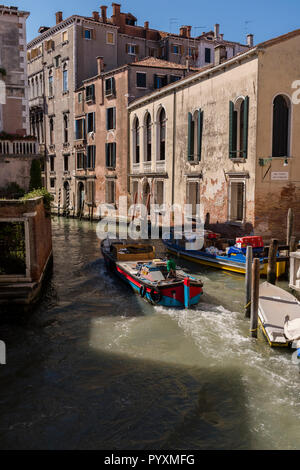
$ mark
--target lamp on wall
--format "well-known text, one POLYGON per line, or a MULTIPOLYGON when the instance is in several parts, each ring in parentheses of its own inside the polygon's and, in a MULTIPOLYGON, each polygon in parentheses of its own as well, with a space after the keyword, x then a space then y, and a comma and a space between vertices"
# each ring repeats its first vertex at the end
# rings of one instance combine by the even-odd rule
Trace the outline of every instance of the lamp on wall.
POLYGON ((287 157, 284 161, 283 166, 286 167, 290 164, 289 163, 287 157))

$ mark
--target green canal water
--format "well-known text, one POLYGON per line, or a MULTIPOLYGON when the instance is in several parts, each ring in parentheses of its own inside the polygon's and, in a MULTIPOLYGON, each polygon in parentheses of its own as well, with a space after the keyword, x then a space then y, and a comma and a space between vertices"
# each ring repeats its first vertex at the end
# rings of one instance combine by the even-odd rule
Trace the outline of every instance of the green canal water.
MULTIPOLYGON (((243 316, 245 278, 207 269, 187 262, 179 262, 183 267, 203 280, 205 294, 198 307, 188 310, 169 310, 151 306, 134 294, 105 269, 94 225, 75 220, 53 219, 54 265, 53 276, 46 288, 42 300, 33 313, 25 318, 0 322, 0 338, 7 344, 7 366, 0 366, 0 449, 102 449, 106 450, 161 449, 298 449, 300 445, 300 378, 298 366, 294 365, 289 351, 271 350, 261 335, 257 341, 249 338, 249 323, 243 316)), ((157 241, 158 256, 164 253, 162 245, 157 241)))

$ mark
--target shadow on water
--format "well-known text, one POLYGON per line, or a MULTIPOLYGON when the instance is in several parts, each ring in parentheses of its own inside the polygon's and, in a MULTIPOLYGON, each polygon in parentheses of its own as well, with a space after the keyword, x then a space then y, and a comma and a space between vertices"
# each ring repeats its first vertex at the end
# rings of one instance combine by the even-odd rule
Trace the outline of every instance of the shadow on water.
MULTIPOLYGON (((7 365, 0 369, 1 382, 0 397, 0 449, 102 449, 106 450, 129 449, 240 449, 251 448, 251 435, 248 428, 247 400, 242 379, 236 367, 205 367, 196 361, 191 365, 171 362, 143 357, 143 346, 140 351, 140 357, 131 355, 129 350, 116 351, 103 348, 102 341, 105 332, 100 321, 109 321, 107 331, 120 317, 123 323, 139 320, 143 326, 147 319, 155 318, 154 310, 106 271, 103 260, 99 259, 99 242, 91 231, 91 224, 59 220, 54 223, 54 273, 42 300, 34 312, 19 323, 2 323, 0 336, 7 344, 7 365), (100 320, 98 337, 99 350, 91 345, 92 322, 100 320)), ((141 340, 146 343, 153 333, 150 322, 141 340)), ((170 323, 170 328, 175 327, 170 319, 159 316, 157 321, 170 323)), ((162 346, 168 349, 167 336, 162 341, 162 346)), ((162 337, 168 331, 161 331, 162 337)))

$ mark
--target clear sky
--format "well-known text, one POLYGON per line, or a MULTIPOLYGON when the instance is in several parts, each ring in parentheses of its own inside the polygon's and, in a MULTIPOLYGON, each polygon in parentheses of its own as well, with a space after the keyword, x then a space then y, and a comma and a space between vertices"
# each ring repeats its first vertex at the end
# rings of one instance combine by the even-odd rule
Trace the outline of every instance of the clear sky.
MULTIPOLYGON (((296 29, 300 28, 300 0, 250 0, 246 1, 238 0, 126 0, 120 0, 122 12, 130 12, 137 17, 139 25, 143 25, 146 20, 150 20, 150 27, 167 31, 178 32, 180 26, 184 24, 193 26, 192 35, 198 35, 213 28, 214 23, 221 23, 220 33, 224 33, 224 39, 245 42, 246 33, 254 33, 255 44, 296 29)), ((112 13, 111 2, 99 0, 51 0, 51 2, 32 0, 15 0, 11 4, 31 13, 27 25, 27 37, 28 41, 38 35, 38 29, 41 25, 46 26, 53 26, 55 22, 55 11, 63 11, 64 18, 76 14, 87 16, 91 16, 92 11, 100 10, 100 4, 109 5, 108 16, 112 13)))

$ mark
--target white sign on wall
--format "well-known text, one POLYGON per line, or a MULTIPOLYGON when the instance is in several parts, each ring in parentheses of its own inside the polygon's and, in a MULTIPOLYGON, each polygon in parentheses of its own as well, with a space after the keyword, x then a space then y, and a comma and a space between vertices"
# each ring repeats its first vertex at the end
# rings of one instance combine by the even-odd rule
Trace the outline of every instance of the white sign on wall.
POLYGON ((271 175, 271 180, 288 180, 289 178, 289 173, 287 172, 272 172, 271 175))

